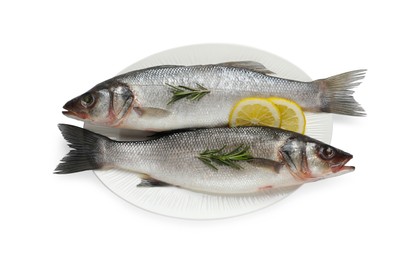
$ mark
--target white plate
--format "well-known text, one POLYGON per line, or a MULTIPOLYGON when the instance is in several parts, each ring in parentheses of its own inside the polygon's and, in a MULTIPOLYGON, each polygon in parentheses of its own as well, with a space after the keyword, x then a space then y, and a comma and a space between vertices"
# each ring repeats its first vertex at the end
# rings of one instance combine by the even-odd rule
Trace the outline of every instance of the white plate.
MULTIPOLYGON (((136 186, 140 181, 137 175, 115 171, 94 171, 98 178, 113 192, 125 200, 140 208, 160 214, 179 218, 198 219, 210 219, 231 217, 247 213, 272 205, 285 197, 299 187, 294 187, 280 190, 266 191, 250 195, 215 195, 199 193, 172 187, 146 188, 137 188, 136 186)), ((174 64, 187 65, 220 63, 230 61, 250 60, 260 62, 280 77, 289 78, 304 81, 311 80, 302 70, 289 62, 277 56, 267 52, 252 48, 237 45, 221 44, 203 44, 182 47, 169 50, 156 54, 135 63, 123 70, 120 74, 130 71, 158 65, 174 64)), ((332 115, 327 113, 319 114, 306 113, 306 134, 323 142, 330 143, 333 123, 332 115)), ((108 134, 107 129, 95 127, 86 123, 85 128, 111 136, 117 139, 130 139, 129 131, 110 129, 108 134)), ((137 140, 141 133, 135 134, 137 140)))

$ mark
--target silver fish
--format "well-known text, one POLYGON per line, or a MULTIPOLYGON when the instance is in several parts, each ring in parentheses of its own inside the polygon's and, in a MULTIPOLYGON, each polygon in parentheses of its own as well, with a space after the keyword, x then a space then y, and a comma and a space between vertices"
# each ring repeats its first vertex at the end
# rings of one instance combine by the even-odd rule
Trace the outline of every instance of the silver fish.
POLYGON ((72 149, 63 159, 56 169, 54 173, 64 174, 89 170, 101 170, 116 169, 132 173, 139 174, 142 180, 138 187, 174 186, 198 192, 217 194, 245 194, 254 193, 262 190, 293 186, 335 176, 355 170, 353 166, 344 166, 353 156, 350 154, 304 135, 275 128, 253 127, 225 128, 210 128, 162 133, 150 140, 142 141, 115 141, 85 129, 60 123, 59 128, 72 149))
POLYGON ((185 128, 208 127, 218 127, 227 126, 230 112, 235 104, 244 97, 266 97, 275 96, 293 100, 301 106, 304 111, 333 113, 354 116, 364 116, 365 112, 352 96, 354 87, 360 85, 360 80, 364 78, 365 70, 356 70, 331 77, 310 82, 304 82, 276 77, 261 64, 249 61, 243 61, 209 65, 183 66, 158 66, 134 71, 120 75, 99 84, 85 93, 71 100, 65 104, 63 114, 73 118, 99 125, 112 127, 142 130, 160 131, 185 128))

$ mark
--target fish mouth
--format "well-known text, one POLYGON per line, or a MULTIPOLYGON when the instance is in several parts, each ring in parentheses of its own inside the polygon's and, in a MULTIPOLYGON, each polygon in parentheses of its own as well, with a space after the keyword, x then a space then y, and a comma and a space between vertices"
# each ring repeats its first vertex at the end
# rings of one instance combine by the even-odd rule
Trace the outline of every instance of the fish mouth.
POLYGON ((355 167, 353 166, 341 166, 339 167, 334 168, 334 167, 331 168, 333 173, 342 174, 343 174, 354 171, 355 169, 355 167))
POLYGON ((353 156, 349 154, 349 156, 339 163, 331 166, 331 169, 332 173, 342 174, 354 171, 355 169, 355 167, 353 166, 346 166, 345 164, 353 158, 353 156))
POLYGON ((62 114, 70 118, 77 119, 87 119, 88 117, 88 115, 86 113, 76 112, 68 110, 64 110, 66 111, 62 111, 62 114))
POLYGON ((68 101, 63 107, 64 111, 62 111, 63 115, 64 115, 70 118, 79 119, 86 119, 88 118, 88 114, 84 112, 79 111, 75 111, 79 109, 77 109, 76 105, 78 101, 76 97, 75 99, 68 101))
POLYGON ((79 119, 87 119, 88 117, 89 116, 85 113, 78 113, 73 111, 65 110, 67 111, 63 111, 63 115, 64 115, 70 118, 79 119))
POLYGON ((63 112, 62 110, 62 114, 68 117, 75 117, 75 113, 71 111, 64 110, 63 112))

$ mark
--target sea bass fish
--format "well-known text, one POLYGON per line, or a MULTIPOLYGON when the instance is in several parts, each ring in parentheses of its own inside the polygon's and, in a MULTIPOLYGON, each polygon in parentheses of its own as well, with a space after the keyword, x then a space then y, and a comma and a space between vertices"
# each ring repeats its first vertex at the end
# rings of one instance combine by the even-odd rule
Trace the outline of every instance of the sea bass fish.
POLYGON ((112 78, 97 85, 85 93, 71 100, 65 104, 63 113, 67 116, 97 125, 141 130, 160 131, 185 128, 212 127, 222 127, 228 125, 230 112, 236 103, 245 97, 266 97, 275 96, 292 100, 300 105, 304 111, 315 112, 324 112, 355 116, 364 116, 365 112, 352 96, 354 87, 360 85, 360 80, 364 78, 365 70, 358 70, 345 73, 335 76, 310 82, 304 82, 276 77, 261 64, 250 61, 243 61, 209 65, 183 66, 170 65, 153 67, 129 72, 112 78))
POLYGON ((177 131, 159 134, 152 139, 143 141, 115 141, 85 129, 70 125, 60 124, 59 128, 72 149, 63 159, 56 169, 54 173, 64 174, 90 170, 103 170, 116 169, 140 175, 142 180, 138 187, 174 186, 198 192, 217 194, 245 194, 254 193, 262 190, 293 186, 326 178, 340 175, 354 170, 354 166, 344 166, 353 156, 350 154, 304 135, 276 128, 256 127, 221 128, 206 128, 195 130, 177 131))

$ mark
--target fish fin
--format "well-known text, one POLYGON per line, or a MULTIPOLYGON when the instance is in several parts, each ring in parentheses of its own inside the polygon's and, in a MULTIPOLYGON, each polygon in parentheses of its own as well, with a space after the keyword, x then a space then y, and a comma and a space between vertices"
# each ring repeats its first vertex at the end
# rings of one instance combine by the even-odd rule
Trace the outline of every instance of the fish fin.
POLYGON ((143 115, 143 111, 142 108, 138 107, 133 107, 134 112, 139 116, 142 116, 143 115))
POLYGON ((274 171, 275 173, 279 173, 280 169, 285 165, 282 163, 277 161, 261 158, 255 158, 248 161, 247 162, 257 167, 261 167, 270 169, 274 171))
POLYGON ((165 109, 152 107, 146 107, 142 108, 138 107, 133 107, 134 111, 140 116, 153 117, 161 118, 169 116, 171 113, 171 111, 165 109))
POLYGON ((354 93, 353 88, 358 86, 362 83, 360 82, 365 76, 366 70, 362 69, 348 72, 330 77, 325 79, 316 80, 315 83, 319 84, 319 88, 323 91, 323 101, 324 106, 321 107, 321 111, 326 112, 346 115, 355 116, 365 116, 366 114, 364 110, 358 102, 353 98, 352 94, 354 93))
POLYGON ((245 69, 260 73, 264 74, 265 75, 273 75, 277 74, 267 69, 263 64, 253 61, 234 61, 232 62, 228 62, 216 64, 217 65, 228 67, 242 68, 245 69))
POLYGON ((147 175, 141 177, 141 182, 136 186, 139 187, 159 187, 174 186, 172 185, 153 178, 147 175))
POLYGON ((103 167, 103 163, 101 161, 101 147, 112 140, 104 136, 79 127, 65 124, 59 124, 58 126, 63 136, 67 141, 69 147, 73 148, 62 160, 53 173, 60 174, 65 174, 89 170, 99 169, 103 167))
POLYGON ((181 65, 157 65, 159 66, 148 67, 140 69, 136 69, 132 70, 129 71, 116 76, 117 77, 121 77, 126 74, 128 73, 132 73, 136 71, 142 72, 153 69, 170 68, 174 68, 183 66, 181 65))

